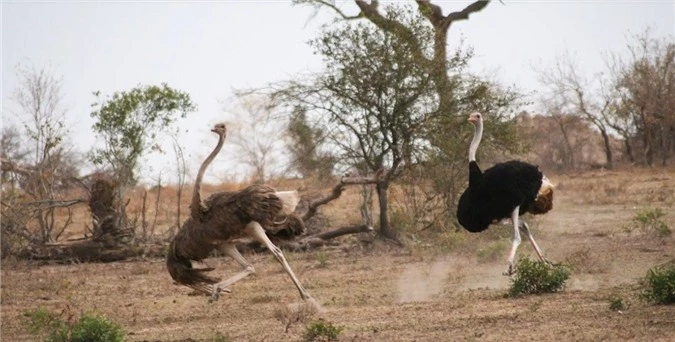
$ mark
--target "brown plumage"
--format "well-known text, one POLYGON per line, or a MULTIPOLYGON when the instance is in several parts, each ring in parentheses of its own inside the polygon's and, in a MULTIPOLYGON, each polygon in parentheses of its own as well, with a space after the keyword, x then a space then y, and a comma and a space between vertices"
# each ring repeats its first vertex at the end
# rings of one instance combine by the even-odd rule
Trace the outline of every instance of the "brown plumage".
POLYGON ((552 210, 553 206, 553 187, 545 187, 539 192, 530 210, 531 214, 544 214, 552 210))
POLYGON ((200 269, 192 268, 190 260, 200 261, 208 257, 220 242, 246 237, 244 230, 247 224, 256 220, 271 235, 291 238, 304 232, 304 225, 300 219, 299 230, 296 225, 294 230, 284 230, 284 224, 274 224, 285 219, 285 215, 281 213, 282 202, 272 187, 265 185, 251 185, 238 192, 220 192, 212 195, 203 203, 208 210, 200 214, 198 218, 191 217, 186 220, 170 245, 170 251, 167 265, 171 275, 178 283, 186 285, 202 291, 207 287, 203 285, 218 283, 218 279, 207 276, 203 273, 214 269, 212 268, 200 269))
MULTIPOLYGON (((212 294, 211 301, 218 298, 220 291, 229 291, 227 287, 255 272, 253 268, 236 249, 235 240, 248 237, 259 242, 271 250, 275 257, 288 273, 304 300, 309 300, 311 297, 296 278, 280 250, 271 241, 268 234, 275 238, 291 238, 304 232, 304 225, 299 216, 293 214, 298 198, 296 192, 279 192, 267 185, 251 185, 241 190, 215 193, 202 202, 200 194, 194 195, 191 206, 191 217, 187 219, 170 244, 167 259, 167 268, 171 276, 176 282, 190 287, 198 291, 212 294), (214 268, 194 268, 191 261, 200 261, 208 257, 215 248, 236 260, 244 270, 222 282, 218 279, 205 274, 214 268)), ((201 180, 206 167, 221 148, 224 135, 224 125, 220 124, 223 129, 213 129, 220 136, 218 145, 204 162, 196 179, 195 191, 199 192, 201 180)))

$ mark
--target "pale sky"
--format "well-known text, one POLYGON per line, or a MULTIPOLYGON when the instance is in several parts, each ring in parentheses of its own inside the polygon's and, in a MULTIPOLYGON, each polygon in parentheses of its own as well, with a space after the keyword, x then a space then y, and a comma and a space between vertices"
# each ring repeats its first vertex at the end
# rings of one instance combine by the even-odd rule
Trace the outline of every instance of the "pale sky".
MULTIPOLYGON (((223 101, 232 95, 232 89, 263 86, 267 83, 287 79, 300 72, 319 71, 322 67, 321 61, 305 43, 319 34, 319 26, 333 18, 327 9, 308 23, 311 9, 292 5, 290 0, 242 1, 4 1, 0 3, 2 15, 2 125, 19 122, 11 113, 10 93, 17 86, 14 68, 17 63, 29 61, 38 69, 49 64, 55 76, 62 76, 64 99, 74 145, 85 153, 96 143, 89 114, 93 91, 99 90, 104 94, 128 90, 139 84, 158 84, 163 82, 189 93, 200 110, 179 125, 186 130, 184 145, 194 170, 213 146, 215 137, 209 130, 212 125, 225 117, 223 101)), ((505 6, 496 1, 466 21, 456 22, 450 29, 449 52, 463 36, 467 45, 474 47, 476 55, 471 67, 476 71, 495 72, 498 80, 507 85, 515 85, 523 91, 537 90, 538 85, 532 64, 549 65, 556 55, 568 50, 577 56, 582 70, 590 75, 603 70, 602 52, 611 51, 622 52, 629 33, 639 33, 649 26, 655 38, 675 35, 675 1, 505 1, 505 6)), ((153 177, 161 170, 166 174, 171 172, 174 159, 167 141, 167 155, 149 157, 146 178, 153 177)), ((207 180, 218 181, 233 176, 225 149, 210 169, 207 180)), ((444 13, 461 9, 471 1, 433 1, 443 8, 444 13)), ((337 5, 349 13, 357 13, 353 1, 336 0, 337 5)))

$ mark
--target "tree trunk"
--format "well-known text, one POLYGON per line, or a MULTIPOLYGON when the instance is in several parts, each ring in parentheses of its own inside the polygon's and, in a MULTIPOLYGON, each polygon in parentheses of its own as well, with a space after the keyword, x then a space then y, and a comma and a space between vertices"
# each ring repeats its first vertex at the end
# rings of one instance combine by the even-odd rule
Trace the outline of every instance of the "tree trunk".
POLYGON ((624 146, 626 151, 626 155, 627 155, 631 164, 635 163, 635 157, 634 157, 632 145, 630 141, 631 137, 627 134, 625 134, 624 137, 624 146))
POLYGON ((613 156, 611 146, 610 138, 606 130, 605 129, 601 129, 600 131, 603 138, 604 145, 606 156, 606 168, 608 169, 612 169, 614 168, 613 163, 613 156))
POLYGON ((378 200, 380 212, 379 216, 380 230, 380 235, 398 242, 396 235, 390 224, 388 217, 388 192, 389 184, 385 182, 380 182, 376 185, 376 189, 378 196, 378 200))
POLYGON ((93 224, 93 239, 96 241, 107 240, 111 245, 122 244, 128 244, 133 236, 133 229, 127 228, 127 221, 124 213, 120 208, 124 207, 117 202, 115 185, 111 182, 103 179, 97 179, 92 187, 89 204, 92 216, 93 224))
POLYGON ((571 144, 568 134, 567 129, 565 126, 564 117, 560 117, 558 121, 559 127, 563 136, 564 142, 564 149, 563 164, 563 168, 566 170, 574 169, 575 165, 574 150, 571 144))

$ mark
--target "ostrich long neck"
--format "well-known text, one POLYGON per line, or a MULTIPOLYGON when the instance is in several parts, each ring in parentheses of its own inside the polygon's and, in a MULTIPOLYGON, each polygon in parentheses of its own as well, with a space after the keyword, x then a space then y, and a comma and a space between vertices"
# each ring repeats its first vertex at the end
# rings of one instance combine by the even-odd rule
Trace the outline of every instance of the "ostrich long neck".
POLYGON ((221 150, 225 140, 224 135, 220 134, 218 142, 215 148, 203 162, 199 170, 195 181, 192 200, 190 207, 193 214, 199 213, 201 202, 201 183, 205 172, 207 168, 212 161, 221 150))
POLYGON ((477 121, 479 122, 474 123, 474 129, 475 127, 473 139, 470 145, 469 152, 469 161, 471 162, 475 162, 476 160, 476 154, 477 150, 482 138, 483 130, 483 125, 482 120, 477 121))

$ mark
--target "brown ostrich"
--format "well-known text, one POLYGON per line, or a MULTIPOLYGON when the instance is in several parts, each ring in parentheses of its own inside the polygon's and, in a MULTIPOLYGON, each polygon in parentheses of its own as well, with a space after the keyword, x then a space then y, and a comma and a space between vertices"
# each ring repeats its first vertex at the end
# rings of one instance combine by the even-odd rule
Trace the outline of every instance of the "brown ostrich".
POLYGON ((202 203, 200 192, 202 178, 208 166, 222 148, 226 133, 226 125, 221 123, 214 126, 213 131, 220 136, 215 148, 201 165, 194 186, 194 192, 190 206, 191 215, 184 223, 170 244, 167 259, 167 268, 172 278, 178 283, 192 288, 199 292, 212 295, 208 302, 217 300, 221 291, 230 292, 229 286, 253 273, 255 269, 244 258, 237 249, 235 244, 237 240, 248 237, 260 243, 270 250, 289 276, 306 302, 312 299, 294 274, 281 251, 270 239, 278 239, 291 238, 304 232, 304 223, 294 212, 299 199, 296 191, 279 192, 267 185, 251 185, 239 191, 214 193, 202 203), (214 268, 194 268, 191 261, 200 261, 208 257, 215 248, 234 259, 242 267, 242 271, 223 281, 205 275, 214 268))

